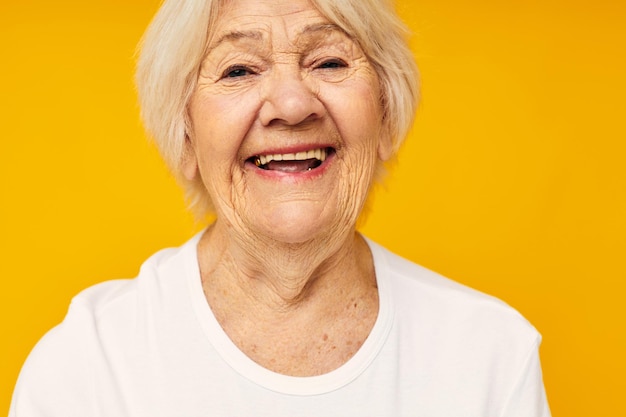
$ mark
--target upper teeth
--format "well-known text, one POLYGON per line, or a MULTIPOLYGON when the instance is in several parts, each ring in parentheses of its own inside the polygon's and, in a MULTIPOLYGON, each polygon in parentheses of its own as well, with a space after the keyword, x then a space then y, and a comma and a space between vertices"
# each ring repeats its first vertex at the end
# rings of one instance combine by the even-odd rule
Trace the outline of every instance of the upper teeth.
POLYGON ((326 158, 326 148, 320 148, 314 150, 304 151, 295 153, 277 154, 261 155, 257 156, 256 161, 256 165, 264 165, 272 161, 283 161, 298 160, 317 159, 323 162, 326 158))

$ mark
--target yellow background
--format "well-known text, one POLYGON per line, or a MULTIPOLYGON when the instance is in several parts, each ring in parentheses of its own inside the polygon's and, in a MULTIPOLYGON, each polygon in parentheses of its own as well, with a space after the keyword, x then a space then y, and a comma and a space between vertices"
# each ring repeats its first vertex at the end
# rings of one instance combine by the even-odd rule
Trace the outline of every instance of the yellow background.
MULTIPOLYGON (((523 313, 543 333, 542 358, 549 399, 555 416, 625 416, 626 360, 626 256, 626 127, 626 2, 615 0, 550 0, 539 2, 509 1, 417 0, 398 6, 414 33, 412 44, 422 72, 423 99, 414 130, 384 188, 379 189, 364 233, 400 254, 466 284, 502 298, 523 313)), ((7 410, 14 381, 28 352, 44 332, 62 319, 72 296, 87 286, 106 279, 135 276, 141 262, 157 249, 182 243, 198 228, 184 209, 182 196, 152 147, 147 144, 140 125, 132 81, 134 47, 158 5, 158 0, 22 0, 2 0, 0 7, 0 242, 0 415, 7 410)))

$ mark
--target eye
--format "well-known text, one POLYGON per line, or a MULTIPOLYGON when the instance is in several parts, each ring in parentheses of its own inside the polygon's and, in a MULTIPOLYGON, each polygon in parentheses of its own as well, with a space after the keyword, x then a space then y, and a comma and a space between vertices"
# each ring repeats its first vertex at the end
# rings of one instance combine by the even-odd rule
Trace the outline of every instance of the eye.
POLYGON ((334 59, 330 59, 323 61, 319 66, 318 64, 317 68, 322 69, 334 69, 347 67, 347 65, 343 60, 336 58, 332 58, 334 59))
POLYGON ((240 65, 235 65, 226 69, 223 73, 221 78, 234 78, 243 77, 255 74, 255 72, 244 66, 240 65))

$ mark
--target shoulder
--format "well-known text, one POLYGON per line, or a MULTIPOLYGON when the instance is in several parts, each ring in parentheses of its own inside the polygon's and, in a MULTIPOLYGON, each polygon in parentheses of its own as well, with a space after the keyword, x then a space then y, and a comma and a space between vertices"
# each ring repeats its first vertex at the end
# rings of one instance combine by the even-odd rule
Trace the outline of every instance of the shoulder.
MULTIPOLYGON (((168 248, 155 253, 143 263, 137 276, 130 279, 117 279, 101 282, 83 290, 72 298, 66 317, 54 330, 58 332, 58 329, 71 329, 81 325, 96 325, 103 319, 128 312, 135 307, 138 299, 144 291, 145 292, 158 285, 158 280, 163 278, 161 271, 176 253, 178 249, 168 248)), ((47 334, 42 341, 52 336, 47 334)))
POLYGON ((73 298, 64 320, 45 335, 32 350, 22 369, 14 391, 12 407, 25 415, 39 415, 34 412, 37 408, 58 411, 59 415, 90 415, 91 410, 81 408, 93 405, 93 384, 97 382, 95 377, 100 371, 98 367, 119 356, 123 349, 135 342, 138 329, 149 314, 145 311, 152 306, 159 293, 167 292, 175 285, 186 287, 175 282, 172 271, 182 269, 185 261, 180 256, 190 249, 185 246, 178 248, 170 248, 159 251, 144 262, 136 278, 106 281, 85 289, 73 298))
POLYGON ((92 286, 82 291, 73 297, 69 311, 64 323, 73 315, 90 314, 96 321, 117 315, 135 307, 143 301, 157 293, 168 292, 172 286, 183 287, 184 276, 191 263, 195 258, 195 251, 199 234, 181 246, 166 248, 158 251, 148 258, 140 267, 138 275, 131 279, 121 279, 105 281, 92 286))
MULTIPOLYGON (((455 332, 457 337, 466 337, 490 339, 494 340, 501 338, 529 347, 539 343, 540 335, 532 325, 516 310, 498 298, 473 289, 401 257, 373 242, 369 242, 374 257, 377 276, 382 285, 386 285, 396 314, 407 321, 432 328, 439 334, 446 331, 455 332)), ((455 337, 454 333, 448 337, 455 337)))
MULTIPOLYGON (((538 353, 541 337, 535 328, 516 310, 501 300, 465 286, 396 255, 376 244, 370 242, 375 264, 381 297, 385 297, 393 313, 393 323, 387 356, 393 360, 397 356, 404 359, 402 366, 407 380, 413 381, 427 374, 429 398, 438 399, 438 404, 452 404, 444 394, 455 393, 456 403, 475 404, 482 401, 503 415, 502 410, 523 410, 518 415, 538 415, 530 411, 533 407, 544 410, 544 415, 549 415, 545 400, 538 353)), ((480 412, 475 415, 487 415, 480 412)))

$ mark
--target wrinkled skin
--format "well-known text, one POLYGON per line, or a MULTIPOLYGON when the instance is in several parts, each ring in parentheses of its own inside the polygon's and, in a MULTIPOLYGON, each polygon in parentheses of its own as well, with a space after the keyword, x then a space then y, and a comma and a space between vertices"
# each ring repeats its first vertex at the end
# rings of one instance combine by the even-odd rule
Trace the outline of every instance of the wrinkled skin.
POLYGON ((328 22, 305 2, 236 1, 222 17, 211 40, 210 51, 202 65, 196 91, 191 102, 193 157, 184 165, 187 176, 192 177, 199 172, 216 207, 218 221, 227 221, 243 235, 252 233, 270 237, 282 242, 301 243, 325 234, 337 234, 336 228, 351 228, 367 194, 379 149, 390 144, 380 142, 381 111, 377 76, 358 46, 339 30, 311 27, 328 22), (334 146, 337 156, 318 174, 270 175, 245 162, 250 156, 294 148, 312 149, 322 146, 334 146), (223 37, 234 31, 240 36, 223 37), (308 25, 309 31, 301 33, 308 25))

